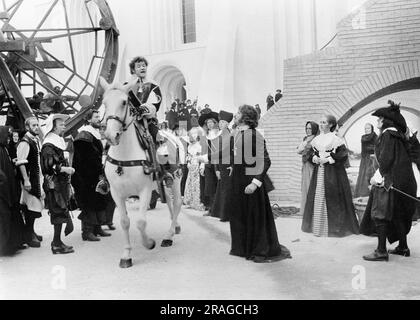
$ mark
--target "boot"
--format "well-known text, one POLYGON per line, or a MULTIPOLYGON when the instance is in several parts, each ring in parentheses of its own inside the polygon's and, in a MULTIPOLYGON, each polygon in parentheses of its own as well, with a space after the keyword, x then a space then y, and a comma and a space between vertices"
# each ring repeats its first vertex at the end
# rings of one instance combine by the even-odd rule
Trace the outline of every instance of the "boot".
POLYGON ((396 248, 392 250, 388 250, 388 252, 389 254, 398 255, 406 257, 410 257, 410 251, 407 247, 407 249, 401 249, 398 245, 396 248))
POLYGON ((41 247, 41 243, 37 238, 35 234, 33 233, 34 234, 30 234, 27 238, 26 243, 29 247, 34 248, 39 248, 41 247))
POLYGON ((82 236, 83 241, 88 241, 93 242, 100 241, 100 238, 96 237, 92 232, 84 232, 83 231, 82 236))
POLYGON ((99 235, 101 237, 107 237, 111 236, 111 234, 104 231, 101 227, 102 226, 96 226, 94 231, 94 235, 97 236, 99 235))
POLYGON ((92 241, 90 242, 100 241, 100 240, 94 233, 94 227, 88 223, 82 220, 82 237, 83 241, 92 241))

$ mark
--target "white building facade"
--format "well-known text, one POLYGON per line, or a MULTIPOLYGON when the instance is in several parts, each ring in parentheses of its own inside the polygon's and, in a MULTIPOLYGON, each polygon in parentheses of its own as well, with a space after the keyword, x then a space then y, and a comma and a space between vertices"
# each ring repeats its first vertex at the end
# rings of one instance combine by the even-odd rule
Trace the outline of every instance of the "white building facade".
POLYGON ((239 105, 246 103, 251 105, 260 104, 262 111, 266 110, 265 99, 269 93, 274 94, 276 89, 281 89, 283 85, 283 61, 288 58, 309 53, 321 49, 335 36, 337 22, 365 0, 190 0, 146 0, 126 1, 108 0, 120 32, 120 62, 116 80, 123 82, 129 77, 128 63, 133 56, 144 55, 149 61, 149 77, 159 83, 163 92, 164 98, 159 118, 163 118, 165 111, 175 98, 198 99, 198 106, 208 104, 215 112, 221 109, 235 111, 239 105))

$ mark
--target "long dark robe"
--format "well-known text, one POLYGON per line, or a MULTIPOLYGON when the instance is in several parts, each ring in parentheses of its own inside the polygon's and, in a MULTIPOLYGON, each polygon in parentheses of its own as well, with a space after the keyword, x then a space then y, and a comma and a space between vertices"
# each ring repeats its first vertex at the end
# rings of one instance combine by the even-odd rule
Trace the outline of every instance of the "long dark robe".
POLYGON ((211 216, 219 218, 223 221, 228 221, 231 209, 231 199, 232 179, 230 175, 231 159, 233 143, 233 139, 229 130, 226 128, 218 139, 219 144, 217 149, 211 160, 215 161, 215 171, 219 171, 221 178, 218 182, 214 200, 211 211, 211 216))
POLYGON ((230 217, 231 243, 231 254, 249 259, 259 256, 270 258, 288 254, 286 248, 280 245, 278 239, 277 232, 271 207, 264 180, 271 163, 266 147, 264 138, 256 129, 249 129, 244 131, 240 131, 235 137, 235 150, 232 180, 231 213, 230 217), (249 195, 245 194, 245 189, 253 180, 254 178, 263 183, 254 193, 249 195), (252 154, 256 155, 256 159, 246 159, 242 151, 246 148, 252 148, 252 154))
MULTIPOLYGON (((359 227, 352 198, 350 185, 344 165, 348 158, 348 151, 344 144, 337 148, 335 153, 331 153, 331 157, 335 160, 335 164, 326 164, 324 176, 325 192, 328 220, 328 236, 333 237, 341 237, 359 233, 359 227)), ((319 165, 315 165, 305 207, 301 230, 308 233, 312 233, 312 225, 314 210, 315 195, 317 186, 317 180, 319 165)), ((317 154, 314 150, 309 160, 312 162, 313 158, 317 154)))
POLYGON ((19 209, 19 196, 15 170, 8 153, 7 148, 8 127, 0 127, 0 255, 7 255, 15 253, 24 242, 24 221, 19 209))
MULTIPOLYGON (((203 193, 204 197, 203 201, 202 201, 206 208, 210 208, 209 209, 211 213, 211 208, 214 202, 217 186, 218 180, 215 172, 215 168, 213 164, 207 163, 204 170, 204 189, 203 193)), ((218 138, 210 139, 212 140, 205 138, 203 140, 205 147, 202 147, 202 150, 207 151, 215 150, 215 146, 218 142, 218 138)))
POLYGON ((365 197, 369 195, 369 188, 370 180, 373 176, 375 172, 374 165, 374 161, 371 156, 374 154, 374 149, 377 138, 375 131, 370 134, 362 135, 361 142, 362 148, 361 159, 358 177, 355 190, 354 197, 365 197))
POLYGON ((369 201, 362 222, 360 230, 362 234, 369 235, 375 230, 374 225, 375 219, 388 221, 387 236, 388 240, 391 244, 399 240, 398 231, 402 226, 406 235, 410 232, 412 224, 412 218, 415 211, 415 202, 409 198, 389 188, 392 186, 414 197, 415 197, 417 188, 408 151, 409 147, 404 135, 398 131, 385 131, 378 139, 375 149, 375 154, 379 164, 379 171, 384 178, 385 188, 373 187, 371 192, 369 201))
POLYGON ((81 210, 81 213, 78 218, 87 224, 96 226, 104 224, 106 219, 105 214, 105 210, 107 203, 106 197, 96 191, 96 187, 101 178, 104 174, 102 162, 103 148, 101 141, 97 139, 89 132, 83 131, 79 133, 74 142, 74 149, 73 166, 75 173, 72 177, 71 181, 74 188, 76 200, 81 210))

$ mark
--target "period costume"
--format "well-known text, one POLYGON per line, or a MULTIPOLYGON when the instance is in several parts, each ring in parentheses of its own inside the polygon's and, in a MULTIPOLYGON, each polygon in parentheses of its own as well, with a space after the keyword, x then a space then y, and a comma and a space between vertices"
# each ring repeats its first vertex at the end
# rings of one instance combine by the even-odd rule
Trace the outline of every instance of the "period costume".
POLYGON ((330 236, 341 237, 353 234, 358 234, 359 228, 354 206, 352 200, 352 196, 349 181, 344 166, 345 162, 348 157, 348 152, 346 147, 342 138, 337 137, 333 131, 329 133, 322 133, 312 140, 312 152, 308 159, 314 164, 314 156, 327 158, 329 162, 325 164, 315 165, 305 207, 302 225, 302 231, 309 233, 313 233, 317 236, 324 237, 330 236))
MULTIPOLYGON (((210 163, 213 163, 216 172, 220 172, 220 179, 218 182, 215 197, 211 211, 211 216, 219 218, 222 221, 229 221, 229 217, 231 209, 231 192, 232 186, 230 172, 231 174, 231 166, 232 162, 231 158, 233 145, 233 138, 229 129, 227 128, 223 130, 218 138, 218 144, 215 145, 216 151, 211 154, 210 163)), ((229 123, 233 120, 233 114, 222 110, 219 114, 219 121, 223 120, 229 123)))
POLYGON ((51 223, 54 227, 55 233, 51 247, 53 254, 60 253, 70 253, 74 252, 73 248, 65 245, 59 237, 61 232, 62 225, 67 224, 64 232, 67 237, 74 229, 71 216, 69 210, 71 192, 70 175, 61 171, 62 167, 69 167, 68 158, 65 153, 66 145, 64 139, 53 132, 53 126, 54 120, 59 118, 63 120, 69 118, 59 114, 53 114, 47 119, 46 134, 41 151, 41 166, 44 177, 44 183, 43 187, 46 195, 45 203, 49 213, 51 223))
POLYGON ((175 105, 173 104, 170 110, 167 112, 166 117, 166 121, 168 122, 168 126, 170 130, 173 130, 178 123, 178 114, 176 110, 176 103, 175 105))
POLYGON ((204 206, 201 201, 200 192, 200 164, 198 158, 201 154, 201 146, 200 142, 196 142, 189 145, 188 148, 187 162, 188 166, 188 176, 186 182, 186 186, 184 194, 184 203, 189 207, 193 209, 202 211, 204 210, 204 206))
MULTIPOLYGON (((214 165, 210 163, 206 163, 204 166, 204 184, 203 197, 204 195, 203 203, 208 210, 210 215, 216 192, 218 180, 215 171, 214 165)), ((205 137, 199 142, 202 142, 202 152, 207 153, 205 154, 215 151, 219 141, 218 138, 221 133, 218 129, 214 129, 209 131, 205 137)), ((218 114, 214 112, 210 112, 201 115, 199 119, 199 123, 202 128, 207 121, 207 120, 212 119, 217 123, 218 121, 218 114)))
POLYGON ((194 108, 193 108, 189 111, 190 115, 190 118, 191 128, 194 128, 199 126, 198 121, 199 116, 199 112, 194 108))
POLYGON ((229 218, 231 234, 231 249, 230 254, 258 262, 270 262, 270 260, 280 260, 286 258, 290 258, 290 251, 285 247, 279 244, 274 218, 266 189, 265 181, 265 177, 271 163, 266 147, 264 137, 255 129, 251 129, 245 125, 239 128, 237 133, 234 138, 234 158, 232 180, 231 206, 232 210, 229 218), (245 194, 245 188, 253 182, 258 186, 253 194, 245 194), (248 154, 256 155, 256 158, 251 161, 245 156, 248 154), (252 148, 252 153, 247 151, 245 148, 252 148))
POLYGON ((28 239, 28 244, 32 247, 39 247, 39 239, 33 230, 33 226, 35 219, 39 219, 44 208, 44 202, 45 194, 42 187, 44 181, 41 169, 41 161, 40 157, 41 149, 41 143, 39 137, 28 132, 27 132, 18 145, 17 150, 17 160, 16 165, 18 168, 18 176, 20 177, 21 187, 21 195, 20 200, 28 229, 26 231, 28 239), (24 190, 24 181, 20 166, 24 166, 31 185, 31 191, 24 190))
MULTIPOLYGON (((135 107, 139 107, 144 104, 148 103, 154 106, 156 115, 159 110, 162 100, 162 95, 159 86, 155 82, 151 81, 144 81, 138 85, 136 92, 130 91, 129 94, 131 101, 135 107)), ((159 130, 158 126, 158 122, 156 118, 148 119, 149 125, 149 131, 152 136, 155 141, 156 139, 156 135, 159 130)))
POLYGON ((357 181, 354 196, 355 198, 360 197, 365 197, 369 195, 369 191, 368 187, 370 183, 370 179, 373 177, 375 170, 374 165, 374 161, 373 157, 375 144, 376 144, 377 136, 372 127, 372 133, 363 135, 361 139, 362 150, 361 151, 361 159, 357 181))
POLYGON ((365 260, 374 261, 379 261, 388 260, 388 254, 386 250, 386 238, 391 244, 399 240, 399 244, 395 249, 390 251, 390 253, 409 256, 410 254, 407 244, 406 236, 410 232, 412 223, 412 218, 415 211, 415 202, 408 197, 390 188, 394 188, 415 198, 417 187, 412 166, 412 160, 409 154, 409 142, 405 135, 407 127, 404 119, 400 113, 399 106, 391 102, 391 107, 378 109, 373 115, 379 117, 383 117, 392 121, 394 126, 383 128, 376 145, 375 152, 379 167, 373 178, 376 182, 372 187, 368 203, 361 226, 361 232, 368 235, 374 230, 378 235, 378 249, 372 254, 364 257, 365 260))
POLYGON ((12 162, 7 150, 8 127, 0 126, 0 256, 14 254, 24 243, 24 223, 19 208, 19 199, 18 188, 16 180, 16 173, 12 162))
POLYGON ((83 240, 94 241, 100 240, 95 235, 108 236, 111 234, 104 232, 100 226, 106 223, 106 218, 105 211, 107 204, 107 200, 106 196, 96 191, 97 184, 104 178, 104 173, 102 161, 103 147, 99 130, 89 125, 87 125, 81 128, 74 142, 74 149, 73 166, 75 173, 72 178, 72 183, 75 193, 75 197, 81 212, 78 218, 82 221, 82 236, 83 240))
POLYGON ((319 126, 314 122, 308 122, 306 125, 310 124, 312 128, 312 135, 305 137, 302 142, 298 147, 297 153, 302 156, 301 183, 301 200, 300 211, 302 215, 305 208, 307 196, 314 168, 314 164, 309 159, 312 153, 312 146, 311 141, 317 136, 319 132, 319 126))

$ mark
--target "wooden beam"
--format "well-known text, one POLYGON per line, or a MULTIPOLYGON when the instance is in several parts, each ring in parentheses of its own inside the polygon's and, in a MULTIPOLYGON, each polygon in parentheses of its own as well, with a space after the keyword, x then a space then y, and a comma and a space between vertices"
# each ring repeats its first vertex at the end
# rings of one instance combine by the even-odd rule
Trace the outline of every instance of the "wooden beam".
POLYGON ((13 41, 0 42, 0 52, 21 51, 25 51, 25 42, 20 40, 11 40, 13 41))
POLYGON ((10 17, 11 16, 7 13, 9 12, 5 12, 3 11, 1 12, 0 13, 0 20, 8 20, 10 17))
MULTIPOLYGON (((61 65, 59 62, 53 61, 37 61, 35 62, 31 62, 33 63, 37 66, 36 67, 43 69, 62 69, 64 68, 62 64, 65 62, 61 61, 61 65)), ((27 70, 32 70, 36 69, 34 66, 26 62, 20 62, 19 65, 22 69, 27 70)))
POLYGON ((3 82, 7 88, 10 92, 15 102, 22 114, 25 119, 34 115, 33 112, 15 80, 4 60, 0 56, 0 77, 2 78, 3 82))

